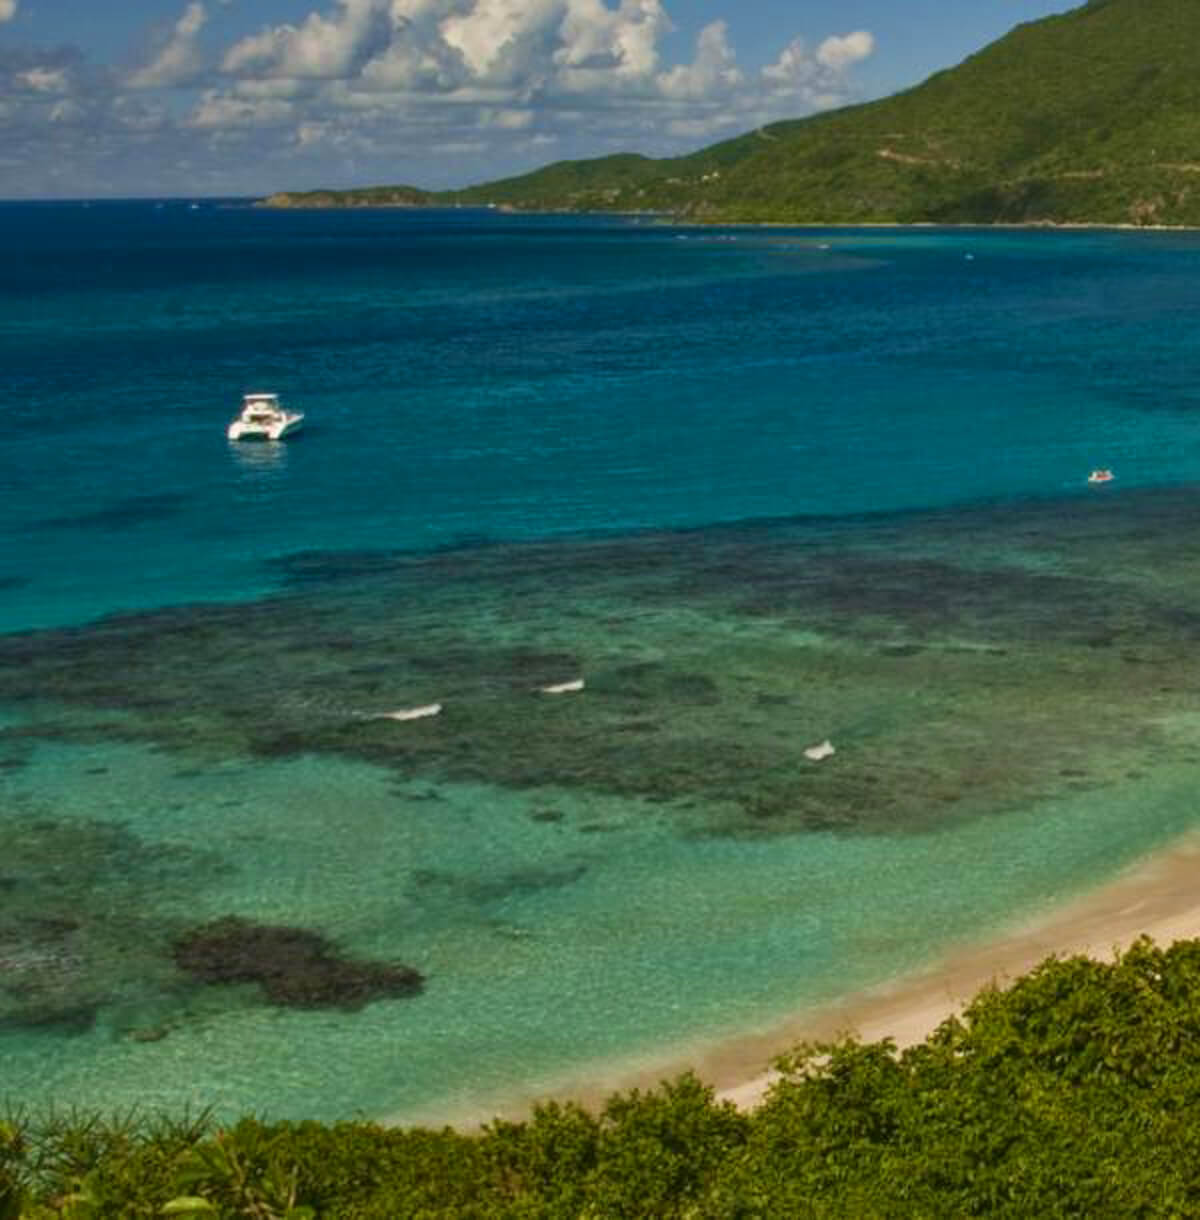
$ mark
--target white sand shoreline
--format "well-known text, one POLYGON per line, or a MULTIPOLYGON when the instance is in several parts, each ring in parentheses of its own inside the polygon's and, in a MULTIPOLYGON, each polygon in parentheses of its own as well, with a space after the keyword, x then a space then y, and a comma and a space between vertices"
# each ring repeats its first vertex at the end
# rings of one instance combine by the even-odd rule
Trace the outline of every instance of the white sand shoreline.
POLYGON ((650 1062, 606 1063, 540 1089, 496 1099, 477 1097, 391 1116, 387 1121, 400 1125, 444 1126, 474 1129, 496 1117, 525 1118, 539 1100, 572 1100, 594 1109, 614 1092, 632 1087, 652 1087, 689 1069, 741 1108, 753 1108, 765 1094, 774 1076, 767 1066, 774 1057, 805 1039, 823 1040, 853 1034, 868 1042, 890 1037, 901 1047, 919 1042, 990 982, 1006 983, 1051 956, 1086 955, 1106 960, 1144 934, 1162 944, 1200 936, 1200 832, 1191 833, 1136 863, 1111 882, 979 943, 958 947, 917 974, 855 994, 838 1003, 801 1012, 767 1029, 706 1043, 696 1043, 650 1062))
MULTIPOLYGON (((803 1038, 827 1038, 852 1033, 869 1043, 890 1036, 900 1048, 923 1041, 944 1019, 960 1011, 980 989, 992 983, 1004 985, 1048 958, 1081 955, 1106 961, 1144 935, 1165 946, 1176 940, 1200 937, 1200 833, 1192 833, 1133 865, 1114 880, 980 944, 958 948, 920 973, 790 1022, 767 1037, 781 1040, 767 1052, 767 1059, 803 1038)), ((763 1070, 747 1079, 729 1081, 719 1050, 708 1078, 718 1085, 719 1095, 746 1109, 762 1099, 774 1076, 763 1070)))

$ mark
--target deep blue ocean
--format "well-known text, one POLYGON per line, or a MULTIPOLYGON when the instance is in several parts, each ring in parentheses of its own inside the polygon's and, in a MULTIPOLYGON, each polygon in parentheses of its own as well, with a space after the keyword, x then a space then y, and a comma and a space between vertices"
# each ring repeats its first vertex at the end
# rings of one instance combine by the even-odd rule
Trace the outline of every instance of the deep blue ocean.
POLYGON ((288 1116, 442 1116, 477 1111, 621 1065, 653 1063, 924 966, 945 950, 1094 885, 1193 825, 1200 724, 1191 708, 1200 448, 1200 234, 1178 233, 676 227, 650 218, 522 217, 491 211, 267 211, 234 201, 0 204, 0 1095, 36 1103, 203 1105, 288 1116), (425 976, 420 994, 287 998, 247 970, 199 974, 183 948, 196 931, 304 928, 356 962, 400 962, 425 976), (229 444, 224 428, 250 390, 274 390, 307 424, 285 444, 229 444), (436 703, 442 714, 409 723, 387 713, 436 703), (818 765, 802 751, 828 737, 838 753, 818 765))

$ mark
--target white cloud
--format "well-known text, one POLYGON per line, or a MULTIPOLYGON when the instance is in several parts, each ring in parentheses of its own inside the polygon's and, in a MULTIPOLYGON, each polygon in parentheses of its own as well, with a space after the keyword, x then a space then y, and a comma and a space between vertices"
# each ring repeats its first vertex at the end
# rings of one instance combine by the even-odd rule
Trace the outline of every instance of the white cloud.
POLYGON ((460 54, 474 76, 512 79, 527 72, 541 57, 537 52, 549 40, 561 14, 560 0, 477 0, 469 13, 448 16, 440 23, 440 33, 446 43, 460 54))
POLYGON ((746 123, 740 114, 719 113, 705 117, 683 118, 672 119, 667 125, 668 131, 674 136, 685 139, 694 144, 713 140, 731 132, 743 129, 746 123))
POLYGON ((285 25, 265 29, 236 43, 225 55, 222 66, 227 73, 236 74, 336 79, 355 74, 374 54, 386 47, 389 36, 389 20, 379 0, 337 0, 337 7, 330 18, 312 11, 300 26, 285 25))
POLYGON ((784 48, 779 57, 774 63, 763 68, 761 74, 764 79, 777 89, 784 90, 798 86, 812 77, 815 72, 815 60, 809 53, 803 39, 795 39, 784 48))
POLYGON ((0 24, 10 20, 15 16, 17 9, 17 0, 0 0, 0 24))
MULTIPOLYGON (((771 97, 814 108, 847 97, 846 78, 849 68, 872 52, 875 40, 865 30, 827 38, 812 53, 797 39, 771 65, 748 80, 738 65, 727 22, 714 21, 700 31, 691 63, 662 66, 661 40, 673 27, 661 0, 332 0, 332 8, 310 12, 302 22, 268 27, 228 48, 221 67, 239 81, 235 96, 267 96, 264 82, 309 80, 329 85, 309 95, 332 111, 395 111, 425 98, 519 110, 534 106, 547 115, 577 98, 593 110, 633 102, 671 106, 666 118, 681 132, 689 121, 714 126, 713 106, 722 105, 730 116, 760 111, 771 97), (677 111, 690 104, 702 108, 692 116, 677 111)), ((291 87, 270 95, 296 97, 299 91, 291 87)))
POLYGON ((292 103, 279 99, 269 99, 250 100, 226 95, 210 90, 205 93, 184 121, 184 126, 199 129, 218 129, 242 126, 257 127, 267 125, 275 126, 293 117, 292 103))
MULTIPOLYGON (((683 12, 683 0, 294 0, 296 18, 222 44, 218 40, 232 0, 175 0, 177 17, 144 64, 130 74, 88 64, 78 50, 0 47, 0 110, 5 116, 5 153, 41 175, 0 173, 24 193, 62 192, 52 168, 65 165, 82 193, 101 192, 120 175, 139 191, 209 188, 229 192, 402 180, 432 187, 458 185, 536 168, 553 156, 584 158, 619 149, 660 156, 686 153, 717 138, 851 100, 855 66, 874 51, 874 38, 863 30, 788 45, 768 67, 752 71, 739 65, 735 51, 737 12, 698 31, 692 54, 681 63, 668 58, 669 5, 683 12), (180 180, 186 160, 195 179, 180 180), (197 96, 186 114, 180 101, 197 96)), ((0 12, 17 7, 13 0, 0 0, 0 12)))
POLYGON ((61 67, 54 69, 42 67, 35 67, 16 75, 16 81, 35 92, 46 93, 52 92, 56 93, 63 92, 68 86, 68 78, 66 69, 61 67))
POLYGON ((696 55, 692 65, 679 65, 657 77, 660 90, 666 97, 678 99, 712 99, 737 87, 743 78, 728 40, 726 22, 718 21, 705 26, 698 35, 696 55))
POLYGON ((816 57, 819 63, 834 72, 841 72, 852 65, 869 57, 875 50, 875 41, 871 32, 859 30, 844 36, 833 36, 824 40, 818 48, 816 57))
POLYGON ((846 35, 828 37, 811 53, 802 39, 793 40, 774 63, 762 69, 761 75, 770 92, 781 98, 794 97, 814 109, 824 109, 847 101, 846 83, 848 70, 874 52, 875 42, 873 35, 866 31, 856 31, 846 35))
POLYGON ((492 109, 486 108, 480 111, 479 122, 481 126, 500 130, 519 131, 529 128, 534 121, 535 116, 533 110, 507 109, 492 109))
POLYGON ((658 40, 673 27, 658 0, 622 0, 617 10, 609 9, 603 0, 568 0, 565 14, 559 29, 561 44, 554 53, 554 61, 562 71, 561 81, 567 89, 577 92, 592 87, 648 80, 659 64, 658 40))
POLYGON ((312 82, 291 78, 281 77, 275 78, 238 80, 233 87, 233 92, 236 96, 249 99, 261 99, 272 98, 289 100, 311 95, 314 91, 312 82))
POLYGON ((334 154, 347 157, 370 156, 379 153, 379 147, 369 132, 361 132, 341 121, 306 121, 298 124, 290 139, 291 144, 301 155, 322 157, 334 154))
POLYGON ((451 54, 449 48, 443 45, 441 54, 397 41, 392 44, 387 53, 371 60, 365 65, 358 83, 360 87, 381 92, 397 91, 433 94, 451 92, 465 85, 471 78, 471 74, 456 54, 451 54))
POLYGON ((113 105, 113 118, 127 131, 141 133, 168 131, 170 127, 169 113, 166 107, 147 101, 145 95, 128 95, 116 98, 113 105))
POLYGON ((398 91, 428 94, 445 94, 466 85, 474 76, 460 53, 443 38, 440 27, 442 21, 462 7, 461 0, 392 0, 388 13, 391 26, 390 40, 385 50, 371 58, 364 66, 357 83, 359 87, 378 92, 398 91))
POLYGON ((202 68, 202 58, 197 41, 199 33, 207 22, 207 12, 203 3, 192 0, 176 23, 169 39, 150 63, 132 73, 128 82, 131 87, 140 89, 166 87, 182 84, 194 79, 202 68))
POLYGON ((307 121, 299 123, 294 134, 293 139, 296 144, 303 147, 319 145, 323 144, 330 140, 332 133, 332 125, 328 123, 307 121))
POLYGON ((449 141, 433 146, 432 151, 441 156, 454 157, 477 156, 487 150, 487 145, 479 141, 473 140, 458 140, 456 141, 449 141))

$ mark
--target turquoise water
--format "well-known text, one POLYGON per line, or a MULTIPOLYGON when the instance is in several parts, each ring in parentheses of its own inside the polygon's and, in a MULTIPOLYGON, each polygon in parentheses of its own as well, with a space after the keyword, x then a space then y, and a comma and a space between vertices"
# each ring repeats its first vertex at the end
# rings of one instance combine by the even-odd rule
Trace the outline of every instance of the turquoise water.
POLYGON ((1200 239, 1187 235, 675 229, 665 225, 468 213, 281 214, 169 204, 5 206, 0 304, 3 543, 0 562, 0 1092, 32 1103, 189 1106, 316 1117, 460 1113, 744 1031, 920 967, 948 948, 1074 894, 1194 826, 1197 530, 1193 312, 1200 299, 1200 239), (182 967, 177 947, 191 932, 227 917, 318 933, 353 962, 405 963, 425 977, 419 994, 287 1008, 252 981, 205 982, 182 967), (307 431, 286 446, 228 446, 222 431, 243 389, 272 388, 309 414, 307 431), (386 713, 437 703, 441 714, 404 722, 386 713), (817 765, 802 751, 829 737, 838 753, 817 765), (1088 489, 1092 467, 1113 467, 1115 483, 1088 489), (542 687, 583 679, 584 689, 551 696, 542 687))

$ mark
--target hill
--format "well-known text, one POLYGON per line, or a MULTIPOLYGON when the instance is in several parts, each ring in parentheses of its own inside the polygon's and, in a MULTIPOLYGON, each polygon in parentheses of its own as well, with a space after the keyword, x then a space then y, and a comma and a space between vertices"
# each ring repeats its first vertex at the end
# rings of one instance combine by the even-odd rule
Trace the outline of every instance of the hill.
MULTIPOLYGON (((630 154, 553 164, 526 175, 428 196, 434 204, 496 204, 523 210, 658 211, 693 220, 837 223, 978 223, 1015 222, 1200 225, 1200 0, 1095 0, 1069 12, 1022 25, 957 66, 890 98, 798 120, 778 122, 683 157, 657 160, 630 154)), ((342 203, 369 203, 370 191, 338 192, 342 203)))
POLYGON ((348 206, 359 207, 418 207, 434 205, 436 201, 432 193, 407 185, 365 187, 353 190, 315 190, 304 192, 282 192, 274 194, 259 202, 259 206, 279 208, 322 208, 348 206))

